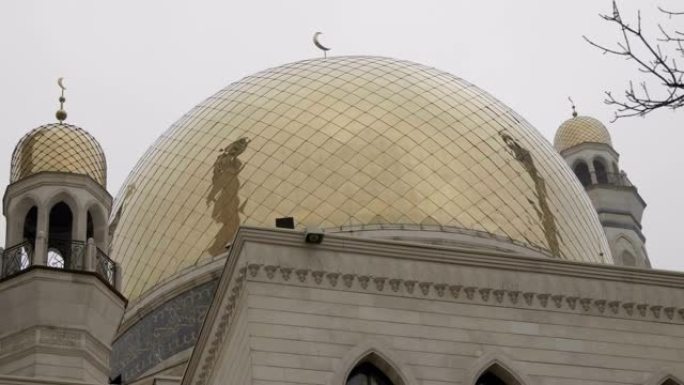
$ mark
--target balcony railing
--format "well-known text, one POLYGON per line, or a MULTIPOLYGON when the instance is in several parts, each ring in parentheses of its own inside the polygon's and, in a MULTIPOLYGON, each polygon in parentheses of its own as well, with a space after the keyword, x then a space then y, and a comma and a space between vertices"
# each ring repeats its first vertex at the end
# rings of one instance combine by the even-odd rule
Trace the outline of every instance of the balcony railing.
POLYGON ((60 239, 56 239, 48 241, 47 262, 47 266, 51 267, 62 268, 70 270, 83 270, 86 253, 86 243, 81 241, 64 240, 60 239))
POLYGON ((110 259, 107 255, 98 248, 96 248, 95 261, 95 271, 101 276, 108 282, 112 285, 115 285, 116 269, 117 267, 114 261, 110 259))
POLYGON ((1 256, 0 265, 3 269, 0 269, 0 279, 13 275, 29 267, 33 258, 33 246, 31 242, 27 241, 13 246, 5 250, 4 251, 1 256))
POLYGON ((632 186, 626 174, 622 173, 596 172, 592 172, 593 179, 598 185, 610 185, 628 187, 632 186))
POLYGON ((106 281, 109 285, 118 288, 120 278, 118 277, 117 264, 112 260, 101 250, 96 247, 92 238, 88 242, 56 239, 47 240, 39 235, 34 241, 26 241, 8 248, 4 251, 0 250, 0 279, 14 275, 33 265, 43 265, 51 268, 78 271, 90 271, 94 272, 106 281))
POLYGON ((590 172, 580 173, 576 174, 581 183, 586 187, 593 185, 608 185, 626 187, 632 187, 632 184, 625 173, 594 172, 590 172))

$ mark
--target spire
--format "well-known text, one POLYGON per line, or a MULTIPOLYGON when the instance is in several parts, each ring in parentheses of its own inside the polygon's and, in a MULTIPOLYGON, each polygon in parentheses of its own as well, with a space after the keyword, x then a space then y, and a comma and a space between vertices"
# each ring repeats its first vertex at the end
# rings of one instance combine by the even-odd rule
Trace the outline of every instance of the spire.
POLYGON ((572 111, 572 115, 573 117, 577 117, 578 115, 576 111, 576 107, 574 103, 574 102, 571 97, 568 97, 569 102, 570 100, 572 111))
POLYGON ((65 110, 64 109, 64 103, 66 100, 64 96, 64 92, 66 89, 63 84, 63 77, 60 77, 57 82, 58 85, 61 89, 61 95, 59 98, 60 105, 60 109, 56 112, 56 117, 60 123, 61 124, 67 118, 67 114, 65 110))

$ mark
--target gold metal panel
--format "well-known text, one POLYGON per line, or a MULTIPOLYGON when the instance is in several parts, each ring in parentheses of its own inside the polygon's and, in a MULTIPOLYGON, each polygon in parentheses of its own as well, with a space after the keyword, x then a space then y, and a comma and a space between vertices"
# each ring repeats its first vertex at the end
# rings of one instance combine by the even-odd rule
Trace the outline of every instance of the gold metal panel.
POLYGON ((588 142, 597 143, 603 143, 612 146, 611 138, 609 132, 601 122, 594 118, 586 116, 577 116, 567 120, 562 124, 557 131, 554 140, 554 147, 560 152, 579 144, 588 142))
POLYGON ((183 268, 224 251, 239 225, 273 227, 277 216, 294 216, 299 228, 309 225, 341 230, 352 226, 398 224, 490 233, 530 247, 546 250, 549 256, 570 260, 612 263, 609 248, 595 212, 581 185, 551 145, 525 120, 485 92, 455 76, 418 64, 379 57, 341 57, 297 62, 261 72, 226 87, 190 111, 153 144, 129 176, 117 197, 111 220, 114 258, 123 265, 125 294, 132 299, 183 268), (159 233, 167 237, 151 242, 159 233))
POLYGON ((102 186, 106 186, 106 160, 102 149, 97 141, 88 133, 79 127, 63 123, 56 123, 42 126, 32 130, 20 139, 13 152, 11 164, 10 184, 43 171, 72 173, 85 175, 90 177, 102 186))

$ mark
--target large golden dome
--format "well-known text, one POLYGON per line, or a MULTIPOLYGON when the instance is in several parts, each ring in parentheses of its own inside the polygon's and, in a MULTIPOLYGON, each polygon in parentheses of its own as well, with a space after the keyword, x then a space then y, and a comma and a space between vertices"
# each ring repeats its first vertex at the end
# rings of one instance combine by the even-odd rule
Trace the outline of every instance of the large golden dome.
POLYGON ((611 263, 610 251, 596 214, 579 182, 547 141, 520 116, 482 90, 450 74, 418 64, 380 57, 338 57, 297 62, 264 71, 232 84, 202 102, 169 128, 143 156, 121 189, 112 214, 113 257, 123 265, 125 294, 133 298, 181 269, 224 251, 239 225, 273 227, 275 217, 294 216, 299 226, 312 225, 339 231, 366 225, 376 226, 404 224, 432 229, 465 230, 494 236, 532 247, 545 249, 548 255, 569 260, 611 263))
POLYGON ((86 131, 76 126, 63 123, 55 123, 41 126, 34 129, 21 138, 15 148, 12 156, 10 178, 11 183, 41 172, 59 172, 79 174, 88 176, 104 187, 106 183, 106 160, 102 149, 97 141, 86 131))
POLYGON ((588 142, 605 144, 612 146, 611 138, 609 133, 605 126, 597 119, 587 116, 574 116, 561 124, 556 133, 554 140, 554 147, 560 152, 579 144, 588 142))

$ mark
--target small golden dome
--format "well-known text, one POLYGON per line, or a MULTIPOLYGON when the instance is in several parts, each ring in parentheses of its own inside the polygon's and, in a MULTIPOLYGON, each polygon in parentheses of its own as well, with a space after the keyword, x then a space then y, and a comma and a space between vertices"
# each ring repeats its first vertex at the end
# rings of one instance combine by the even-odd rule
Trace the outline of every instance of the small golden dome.
POLYGON ((332 231, 403 226, 441 232, 466 232, 505 238, 510 242, 546 250, 546 254, 561 259, 601 263, 613 262, 596 212, 575 175, 541 134, 515 112, 472 84, 450 74, 420 64, 380 57, 336 57, 292 63, 264 71, 232 84, 205 100, 172 125, 146 152, 121 189, 110 218, 113 258, 122 264, 124 292, 130 300, 183 269, 223 252, 240 225, 273 227, 275 218, 292 215, 300 226, 316 226, 332 231))
POLYGON ((15 148, 12 156, 10 178, 10 184, 30 176, 42 172, 61 172, 85 175, 90 177, 102 186, 106 187, 106 161, 103 150, 97 141, 86 131, 76 126, 63 123, 55 123, 41 126, 31 131, 21 138, 15 148))
POLYGON ((598 120, 594 118, 586 116, 574 116, 561 124, 556 133, 554 140, 554 146, 559 153, 567 149, 582 143, 603 143, 612 146, 611 138, 609 133, 605 126, 598 120))

